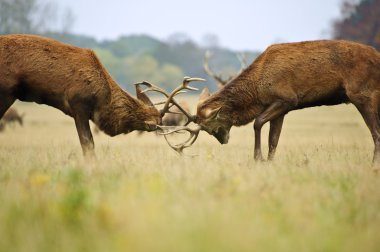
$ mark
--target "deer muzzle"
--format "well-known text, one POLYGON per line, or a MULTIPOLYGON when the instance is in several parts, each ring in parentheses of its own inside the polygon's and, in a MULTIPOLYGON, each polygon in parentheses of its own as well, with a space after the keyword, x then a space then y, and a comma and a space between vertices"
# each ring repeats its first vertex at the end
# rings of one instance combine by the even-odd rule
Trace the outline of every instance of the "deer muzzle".
POLYGON ((157 126, 156 122, 150 121, 144 121, 145 125, 145 130, 148 131, 153 131, 157 130, 157 126))
POLYGON ((229 131, 221 127, 214 133, 213 132, 213 136, 222 144, 227 144, 229 140, 229 131))

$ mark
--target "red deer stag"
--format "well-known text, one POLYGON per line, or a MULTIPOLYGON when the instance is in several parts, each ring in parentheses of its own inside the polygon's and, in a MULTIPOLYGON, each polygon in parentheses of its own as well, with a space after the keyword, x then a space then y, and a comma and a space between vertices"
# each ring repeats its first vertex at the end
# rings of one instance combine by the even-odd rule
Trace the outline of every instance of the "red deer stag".
MULTIPOLYGON (((362 116, 371 133, 375 145, 373 163, 379 166, 380 162, 380 121, 379 117, 380 95, 380 53, 371 47, 357 43, 345 41, 324 40, 304 42, 279 44, 270 46, 245 70, 237 77, 224 86, 221 90, 210 96, 207 89, 202 92, 197 109, 197 115, 194 121, 199 124, 198 128, 192 129, 183 127, 182 130, 188 130, 193 138, 180 145, 174 146, 177 150, 181 151, 193 143, 201 129, 212 135, 222 144, 226 144, 229 139, 229 132, 231 127, 245 125, 255 119, 254 126, 255 137, 254 158, 262 161, 261 142, 261 128, 265 123, 270 122, 268 160, 273 159, 282 127, 284 116, 290 111, 309 107, 325 105, 335 105, 343 103, 350 103, 354 104, 362 116)), ((166 134, 177 131, 173 130, 166 134)))
POLYGON ((111 136, 138 130, 151 131, 156 130, 157 125, 161 123, 161 114, 153 105, 145 94, 140 89, 136 84, 137 100, 119 87, 102 65, 92 50, 80 48, 62 43, 51 39, 33 35, 2 35, 0 39, 0 119, 16 99, 48 105, 57 108, 74 119, 82 149, 85 156, 94 156, 94 143, 89 124, 90 119, 103 131, 111 136))

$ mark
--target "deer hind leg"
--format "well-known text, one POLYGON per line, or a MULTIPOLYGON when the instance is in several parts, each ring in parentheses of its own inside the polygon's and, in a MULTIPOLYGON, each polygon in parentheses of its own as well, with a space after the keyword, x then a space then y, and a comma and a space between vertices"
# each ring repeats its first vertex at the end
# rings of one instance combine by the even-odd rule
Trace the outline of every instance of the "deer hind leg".
POLYGON ((379 109, 379 105, 378 103, 380 99, 380 97, 376 98, 370 97, 368 100, 357 103, 353 102, 354 104, 361 114, 365 122, 371 133, 374 143, 375 146, 373 159, 373 163, 376 167, 380 167, 380 128, 379 109))
POLYGON ((81 145, 84 156, 88 158, 95 158, 93 137, 91 132, 89 122, 89 118, 84 114, 86 113, 75 113, 73 116, 81 145))
POLYGON ((256 118, 254 123, 255 139, 254 156, 255 160, 263 160, 261 149, 261 128, 266 122, 271 121, 271 130, 269 139, 270 149, 269 154, 270 159, 273 158, 274 152, 277 145, 282 126, 283 119, 285 114, 290 111, 291 107, 289 103, 282 101, 277 101, 272 104, 262 113, 256 118))

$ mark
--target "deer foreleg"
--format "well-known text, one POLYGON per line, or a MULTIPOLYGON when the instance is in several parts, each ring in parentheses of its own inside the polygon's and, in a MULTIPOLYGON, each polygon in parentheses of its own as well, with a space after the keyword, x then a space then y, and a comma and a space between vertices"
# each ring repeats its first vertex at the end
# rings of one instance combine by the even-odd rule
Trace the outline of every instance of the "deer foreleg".
POLYGON ((255 160, 263 160, 261 149, 261 128, 266 122, 278 119, 277 126, 274 130, 272 126, 272 140, 275 144, 272 146, 272 150, 273 154, 268 153, 273 156, 276 145, 277 147, 278 140, 281 130, 282 123, 284 115, 290 110, 290 106, 288 103, 281 101, 277 101, 272 104, 262 113, 256 118, 254 123, 255 139, 254 156, 255 160), (280 121, 280 116, 282 118, 280 121))
POLYGON ((254 155, 254 159, 262 161, 263 159, 262 153, 261 150, 261 130, 262 124, 261 126, 255 123, 257 122, 255 120, 254 126, 255 138, 254 155))
POLYGON ((81 145, 83 153, 85 157, 95 157, 94 148, 94 144, 93 137, 91 132, 88 118, 79 115, 75 115, 74 118, 76 127, 81 145))
POLYGON ((373 160, 373 165, 376 170, 380 170, 380 121, 378 111, 378 105, 376 104, 371 103, 371 101, 369 101, 363 104, 358 103, 354 104, 357 108, 361 114, 363 118, 371 133, 374 143, 375 146, 373 160))

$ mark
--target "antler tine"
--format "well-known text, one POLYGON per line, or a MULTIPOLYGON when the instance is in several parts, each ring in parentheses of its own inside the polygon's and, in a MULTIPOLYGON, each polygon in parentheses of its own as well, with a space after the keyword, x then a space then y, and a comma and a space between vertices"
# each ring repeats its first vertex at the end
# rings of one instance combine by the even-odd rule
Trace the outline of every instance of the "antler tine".
POLYGON ((220 88, 224 86, 227 82, 227 81, 222 79, 222 77, 218 75, 211 70, 209 66, 209 60, 212 54, 211 52, 207 50, 205 54, 205 55, 203 63, 203 67, 207 75, 208 75, 214 79, 215 81, 216 79, 217 84, 219 87, 220 88))
POLYGON ((182 115, 184 113, 178 112, 170 111, 170 109, 167 113, 179 115, 182 115))
POLYGON ((247 58, 245 53, 241 53, 237 55, 237 57, 239 61, 241 66, 240 65, 240 69, 238 73, 238 74, 242 73, 247 66, 247 58))
POLYGON ((171 94, 167 96, 167 100, 161 112, 162 115, 168 112, 170 103, 172 103, 179 108, 182 113, 188 118, 188 123, 192 121, 194 121, 194 116, 191 115, 184 109, 174 100, 174 96, 175 96, 180 93, 184 90, 197 90, 199 89, 189 86, 189 83, 195 81, 205 81, 205 79, 188 77, 186 76, 183 81, 181 85, 173 90, 171 94))
POLYGON ((164 130, 168 130, 170 131, 167 132, 159 133, 160 135, 164 135, 166 141, 171 148, 180 154, 183 154, 183 150, 186 148, 190 147, 195 142, 198 137, 201 128, 199 125, 197 128, 193 129, 184 126, 180 127, 176 127, 172 130, 168 129, 172 129, 174 127, 169 127, 159 126, 160 129, 164 131, 164 130), (190 132, 190 134, 189 138, 182 143, 174 145, 170 143, 168 139, 167 140, 167 135, 179 132, 184 130, 190 132))
POLYGON ((144 93, 150 91, 155 91, 160 93, 166 96, 167 98, 169 95, 166 91, 159 87, 155 85, 145 81, 142 82, 134 84, 137 85, 143 85, 149 87, 142 91, 142 93, 144 93))
MULTIPOLYGON (((191 77, 185 76, 182 85, 183 89, 191 90, 193 91, 197 91, 200 89, 189 86, 189 83, 195 81, 206 81, 206 80, 202 78, 192 77, 191 77)), ((177 93, 181 92, 182 91, 178 91, 177 93)))
POLYGON ((167 102, 164 101, 160 102, 154 103, 154 105, 162 105, 166 103, 167 102))
POLYGON ((157 104, 164 104, 164 108, 160 110, 161 116, 163 116, 170 111, 168 110, 174 105, 186 116, 188 121, 187 121, 186 125, 193 121, 194 121, 194 116, 190 114, 184 109, 175 101, 174 97, 179 94, 182 93, 186 92, 186 90, 190 90, 194 91, 199 89, 189 86, 189 83, 193 81, 205 81, 204 79, 200 78, 193 78, 185 76, 183 81, 181 85, 175 89, 170 94, 161 88, 155 85, 145 81, 138 83, 134 84, 137 85, 144 85, 148 87, 144 90, 141 92, 155 91, 160 93, 167 97, 167 98, 166 102, 160 103, 157 104))
MULTIPOLYGON (((144 90, 141 92, 143 93, 151 91, 154 91, 162 94, 168 98, 171 96, 171 95, 161 88, 151 83, 145 81, 137 83, 134 85, 143 85, 148 87, 144 90)), ((174 99, 170 99, 172 100, 168 103, 173 103, 172 104, 171 106, 170 104, 166 105, 167 104, 169 100, 169 98, 167 101, 163 102, 159 102, 154 105, 160 105, 164 104, 164 107, 167 106, 169 107, 165 110, 168 110, 173 104, 179 108, 181 112, 185 114, 188 118, 193 117, 187 113, 174 99)), ((167 114, 167 111, 163 110, 161 110, 160 112, 162 117, 166 112, 167 114)), ((176 94, 180 93, 182 92, 178 92, 176 94)), ((184 92, 186 91, 181 91, 184 92)))

